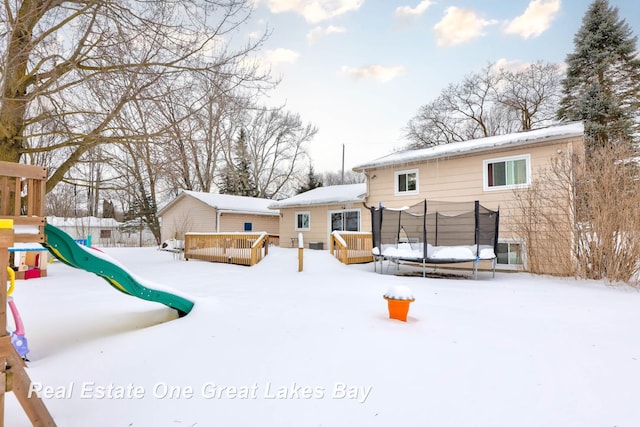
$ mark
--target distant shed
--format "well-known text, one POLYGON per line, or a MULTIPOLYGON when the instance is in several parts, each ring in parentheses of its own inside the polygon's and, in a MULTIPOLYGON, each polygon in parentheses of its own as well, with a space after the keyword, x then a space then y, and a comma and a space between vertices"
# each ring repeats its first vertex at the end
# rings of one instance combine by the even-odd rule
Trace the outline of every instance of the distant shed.
POLYGON ((185 232, 264 232, 275 236, 279 234, 279 211, 267 208, 273 201, 268 199, 190 191, 184 190, 173 200, 161 209, 158 213, 161 223, 161 240, 165 241, 173 238, 183 240, 185 232))

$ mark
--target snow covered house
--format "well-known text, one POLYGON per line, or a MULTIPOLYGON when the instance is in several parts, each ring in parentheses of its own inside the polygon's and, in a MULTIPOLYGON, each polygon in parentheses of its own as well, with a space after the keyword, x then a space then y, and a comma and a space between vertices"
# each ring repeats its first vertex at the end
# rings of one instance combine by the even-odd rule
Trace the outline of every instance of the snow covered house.
POLYGON ((97 246, 138 246, 142 244, 144 246, 152 246, 157 244, 154 236, 148 228, 144 227, 141 230, 140 227, 131 228, 123 227, 124 224, 112 218, 101 218, 90 216, 86 217, 70 218, 48 216, 46 222, 59 228, 74 238, 75 240, 97 246))
POLYGON ((273 201, 268 199, 190 191, 184 190, 175 199, 159 210, 158 215, 161 225, 161 238, 163 242, 174 238, 180 240, 184 240, 184 232, 265 232, 275 237, 279 234, 279 211, 267 208, 273 201))
POLYGON ((327 249, 330 235, 334 231, 345 231, 349 232, 370 231, 371 224, 369 211, 363 205, 366 189, 366 183, 338 185, 317 188, 270 204, 269 208, 280 210, 280 247, 298 247, 298 234, 302 233, 305 247, 316 249, 327 249))
MULTIPOLYGON (((519 190, 530 187, 532 182, 551 166, 553 159, 571 153, 582 153, 584 149, 584 129, 582 123, 571 123, 531 131, 458 142, 421 149, 396 152, 375 160, 357 166, 352 169, 366 175, 366 190, 364 200, 369 207, 381 205, 392 208, 410 206, 425 200, 448 202, 467 202, 478 201, 483 206, 500 212, 497 261, 499 269, 524 269, 526 261, 523 249, 525 243, 517 231, 517 216, 522 215, 518 205, 519 190)), ((562 203, 570 203, 568 197, 562 203)))

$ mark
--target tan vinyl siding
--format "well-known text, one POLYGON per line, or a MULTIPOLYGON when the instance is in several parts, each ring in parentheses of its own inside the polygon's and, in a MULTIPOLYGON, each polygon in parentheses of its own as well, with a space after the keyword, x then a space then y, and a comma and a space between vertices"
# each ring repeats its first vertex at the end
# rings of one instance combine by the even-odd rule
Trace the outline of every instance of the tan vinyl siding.
MULTIPOLYGON (((517 206, 516 197, 518 190, 510 189, 485 191, 483 184, 483 160, 522 155, 529 155, 531 160, 531 180, 535 181, 542 171, 550 167, 553 158, 557 157, 559 153, 568 153, 582 148, 582 137, 562 139, 543 144, 537 144, 520 148, 430 160, 419 163, 398 165, 394 167, 377 168, 367 170, 368 182, 368 190, 367 205, 376 206, 381 202, 385 206, 396 208, 412 205, 422 200, 461 201, 470 201, 479 200, 482 205, 490 209, 500 209, 500 239, 517 238, 513 221, 517 206), (418 181, 419 194, 415 195, 395 195, 394 172, 416 168, 419 172, 418 181)), ((569 199, 563 201, 569 204, 569 199)))
POLYGON ((251 222, 253 226, 252 231, 255 232, 266 232, 270 234, 279 234, 279 215, 257 215, 237 213, 231 213, 223 212, 220 216, 220 228, 219 232, 239 232, 244 231, 244 222, 251 222))
POLYGON ((310 242, 322 242, 325 250, 328 249, 328 243, 330 231, 329 216, 329 211, 350 210, 360 210, 360 231, 371 231, 371 225, 370 212, 360 203, 346 203, 340 204, 280 208, 281 215, 280 222, 280 247, 292 247, 291 238, 297 238, 299 233, 303 233, 304 247, 308 248, 310 242), (310 229, 307 231, 296 230, 296 212, 310 212, 310 229))
POLYGON ((163 241, 173 238, 184 239, 183 233, 187 232, 216 232, 216 210, 213 208, 192 197, 182 197, 161 216, 161 237, 163 241))
POLYGON ((279 231, 279 218, 278 214, 270 215, 262 215, 246 213, 221 212, 219 216, 217 210, 195 198, 186 196, 179 199, 161 215, 161 236, 163 241, 173 238, 182 239, 185 232, 244 232, 244 222, 252 222, 254 232, 265 232, 278 235, 279 231), (217 223, 220 219, 220 225, 219 230, 217 223))

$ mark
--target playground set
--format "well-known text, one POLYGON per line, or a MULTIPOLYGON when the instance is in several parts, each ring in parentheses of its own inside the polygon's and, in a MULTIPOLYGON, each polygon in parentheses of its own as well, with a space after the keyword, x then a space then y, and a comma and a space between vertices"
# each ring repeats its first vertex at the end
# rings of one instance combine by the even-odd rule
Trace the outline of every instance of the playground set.
POLYGON ((30 245, 22 246, 17 246, 20 243, 15 243, 15 247, 9 248, 9 253, 13 256, 12 265, 14 271, 15 279, 23 280, 46 277, 47 273, 48 252, 46 248, 42 247, 34 247, 30 245))
MULTIPOLYGON (((128 295, 163 304, 176 310, 181 317, 189 313, 195 304, 187 298, 164 291, 154 289, 143 283, 120 265, 101 252, 78 244, 72 237, 56 227, 46 223, 44 213, 47 173, 47 168, 0 161, 0 283, 6 283, 11 279, 12 286, 5 292, 0 292, 0 427, 4 427, 5 392, 13 392, 33 426, 56 426, 55 422, 37 393, 29 393, 31 382, 25 370, 25 361, 28 350, 23 324, 16 306, 11 296, 16 275, 38 269, 41 278, 44 257, 32 255, 42 253, 36 249, 21 250, 20 243, 39 244, 53 256, 69 266, 91 272, 101 277, 117 290, 128 295), (11 311, 16 328, 13 332, 7 332, 7 304, 11 311), (17 272, 13 270, 10 254, 23 258, 21 252, 25 252, 24 263, 18 261, 17 272)), ((23 274, 34 278, 36 273, 23 274)))

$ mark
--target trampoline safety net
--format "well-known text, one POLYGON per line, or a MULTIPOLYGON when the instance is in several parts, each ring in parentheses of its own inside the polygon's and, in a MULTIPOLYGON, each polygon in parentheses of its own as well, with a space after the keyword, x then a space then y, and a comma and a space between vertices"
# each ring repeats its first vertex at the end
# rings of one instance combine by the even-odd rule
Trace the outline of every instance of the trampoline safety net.
MULTIPOLYGON (((429 254, 434 247, 475 247, 475 254, 479 254, 482 247, 489 247, 493 249, 493 254, 497 253, 497 246, 499 222, 499 212, 485 208, 478 201, 464 202, 448 202, 424 200, 412 206, 399 209, 381 207, 371 207, 373 246, 379 250, 382 248, 403 245, 420 254, 426 260, 430 262, 455 262, 455 259, 430 259, 429 254)), ((470 261, 468 259, 458 261, 470 261)))

